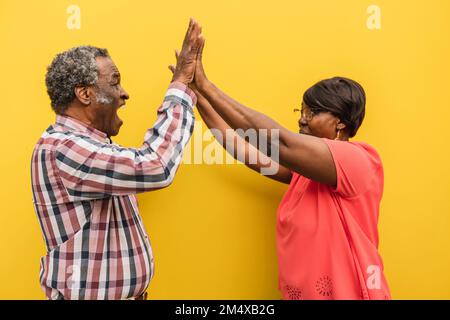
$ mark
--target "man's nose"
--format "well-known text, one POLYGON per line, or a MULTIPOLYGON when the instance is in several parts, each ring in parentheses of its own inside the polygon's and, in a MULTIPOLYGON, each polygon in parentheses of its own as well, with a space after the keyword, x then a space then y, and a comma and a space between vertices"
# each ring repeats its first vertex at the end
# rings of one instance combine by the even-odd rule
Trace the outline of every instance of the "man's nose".
POLYGON ((122 88, 121 96, 120 94, 121 99, 125 100, 129 99, 129 96, 127 92, 122 88))

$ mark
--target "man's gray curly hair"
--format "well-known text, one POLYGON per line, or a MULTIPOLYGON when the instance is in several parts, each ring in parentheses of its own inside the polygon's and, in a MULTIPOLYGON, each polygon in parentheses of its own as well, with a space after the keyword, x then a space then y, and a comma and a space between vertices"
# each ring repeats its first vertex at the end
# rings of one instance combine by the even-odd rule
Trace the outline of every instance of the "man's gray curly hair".
POLYGON ((79 46, 57 54, 50 65, 47 69, 46 79, 47 92, 51 100, 51 105, 54 111, 58 114, 63 114, 69 105, 75 98, 75 87, 82 85, 93 85, 97 83, 98 77, 98 71, 95 57, 109 57, 108 50, 92 46, 79 46))

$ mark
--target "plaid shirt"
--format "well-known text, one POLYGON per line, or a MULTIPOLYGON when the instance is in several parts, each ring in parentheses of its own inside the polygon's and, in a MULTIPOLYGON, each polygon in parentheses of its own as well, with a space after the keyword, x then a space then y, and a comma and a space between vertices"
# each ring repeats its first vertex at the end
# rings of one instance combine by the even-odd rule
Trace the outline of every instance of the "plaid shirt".
POLYGON ((167 187, 172 181, 180 163, 183 149, 192 134, 194 123, 193 107, 196 102, 196 95, 182 83, 174 82, 169 87, 162 105, 158 110, 158 117, 154 127, 147 131, 143 145, 137 149, 121 147, 113 142, 103 133, 72 118, 58 115, 55 123, 44 132, 33 151, 31 169, 33 200, 47 248, 47 255, 41 258, 40 273, 40 284, 48 299, 123 299, 140 296, 145 291, 153 275, 154 266, 151 246, 139 213, 136 193, 167 187))

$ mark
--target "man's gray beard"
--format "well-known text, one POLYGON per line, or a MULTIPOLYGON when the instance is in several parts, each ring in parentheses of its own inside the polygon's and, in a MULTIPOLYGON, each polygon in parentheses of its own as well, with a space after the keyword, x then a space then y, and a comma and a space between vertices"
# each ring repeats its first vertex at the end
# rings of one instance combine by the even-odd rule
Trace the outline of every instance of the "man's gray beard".
POLYGON ((96 93, 96 102, 100 104, 103 104, 107 105, 108 104, 112 104, 113 100, 113 98, 109 95, 105 93, 100 91, 101 90, 97 90, 96 93))

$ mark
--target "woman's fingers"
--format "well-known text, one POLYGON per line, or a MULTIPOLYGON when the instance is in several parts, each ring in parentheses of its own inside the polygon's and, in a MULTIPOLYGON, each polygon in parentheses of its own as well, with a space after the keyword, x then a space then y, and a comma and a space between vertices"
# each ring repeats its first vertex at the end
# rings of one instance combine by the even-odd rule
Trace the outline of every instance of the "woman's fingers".
POLYGON ((203 76, 204 75, 204 71, 202 63, 202 58, 203 50, 205 43, 205 38, 202 36, 200 36, 199 39, 199 46, 196 59, 196 73, 201 73, 197 75, 199 76, 203 76))
POLYGON ((197 55, 197 60, 200 60, 201 62, 203 50, 205 43, 205 39, 201 34, 199 37, 199 47, 197 55))

